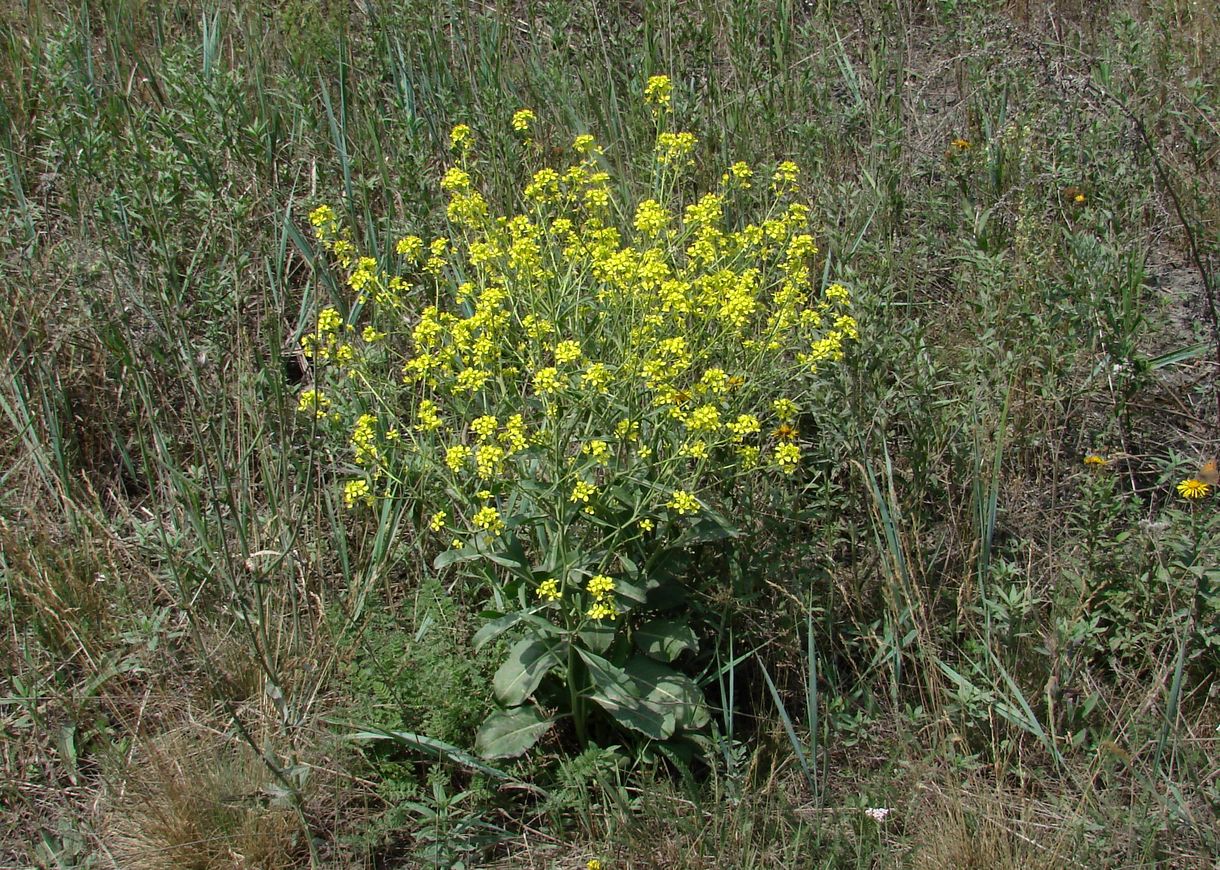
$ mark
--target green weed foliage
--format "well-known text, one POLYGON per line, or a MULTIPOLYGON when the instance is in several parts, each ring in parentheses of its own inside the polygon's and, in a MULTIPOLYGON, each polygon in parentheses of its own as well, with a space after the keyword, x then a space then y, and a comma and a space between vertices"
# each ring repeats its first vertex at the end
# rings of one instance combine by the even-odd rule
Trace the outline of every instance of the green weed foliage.
POLYGON ((94 0, 13 6, 0 17, 0 598, 6 618, 0 647, 1 863, 22 866, 857 866, 1202 865, 1217 852, 1220 580, 1217 574, 1217 264, 1220 14, 1187 0, 1104 2, 643 2, 155 4, 94 0))

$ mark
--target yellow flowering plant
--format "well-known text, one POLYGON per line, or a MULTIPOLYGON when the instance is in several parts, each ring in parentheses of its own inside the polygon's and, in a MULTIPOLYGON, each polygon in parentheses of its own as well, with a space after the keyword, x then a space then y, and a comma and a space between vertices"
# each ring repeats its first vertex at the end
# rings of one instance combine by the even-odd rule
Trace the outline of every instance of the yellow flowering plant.
MULTIPOLYGON (((797 200, 799 167, 783 161, 771 175, 734 162, 715 189, 690 196, 683 181, 698 144, 691 133, 667 129, 670 84, 654 76, 646 100, 658 129, 651 188, 637 204, 623 201, 592 135, 576 137, 568 163, 525 170, 519 212, 497 215, 478 188, 478 135, 466 126, 453 131, 454 163, 442 175, 450 233, 431 240, 407 235, 388 261, 361 257, 330 207, 321 205, 309 215, 317 238, 353 294, 347 317, 325 308, 301 346, 314 363, 315 381, 301 397, 301 413, 351 421, 343 442, 332 445, 355 475, 344 484, 344 502, 354 511, 409 491, 420 534, 435 538, 437 569, 452 566, 488 581, 487 622, 473 639, 478 648, 511 631, 524 632, 493 679, 500 708, 480 728, 476 747, 486 758, 518 756, 551 728, 557 716, 570 716, 578 742, 634 730, 654 740, 699 739, 711 720, 698 687, 674 662, 699 646, 692 602, 698 590, 675 556, 699 542, 732 540, 739 532, 717 509, 742 489, 770 479, 784 484, 802 472, 801 404, 859 336, 847 287, 822 284, 807 206, 797 200)), ((511 124, 519 133, 534 117, 520 109, 511 124)))

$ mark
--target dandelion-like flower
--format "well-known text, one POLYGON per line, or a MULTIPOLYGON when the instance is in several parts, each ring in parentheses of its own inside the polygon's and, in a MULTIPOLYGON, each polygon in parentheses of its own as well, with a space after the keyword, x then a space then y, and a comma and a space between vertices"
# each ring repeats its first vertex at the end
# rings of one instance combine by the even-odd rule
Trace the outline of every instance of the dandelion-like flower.
POLYGON ((1097 454, 1087 454, 1083 460, 1083 464, 1088 467, 1094 469, 1099 469, 1107 465, 1107 460, 1103 457, 1097 454))
POLYGON ((1197 500, 1206 497, 1211 492, 1211 486, 1207 483, 1196 478, 1188 478, 1178 483, 1176 487, 1178 493, 1184 498, 1191 500, 1197 500))

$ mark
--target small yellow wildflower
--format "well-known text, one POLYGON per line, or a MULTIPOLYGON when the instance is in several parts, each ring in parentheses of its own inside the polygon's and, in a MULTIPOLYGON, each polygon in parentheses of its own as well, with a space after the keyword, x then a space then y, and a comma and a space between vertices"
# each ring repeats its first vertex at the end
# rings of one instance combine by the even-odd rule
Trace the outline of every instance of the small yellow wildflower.
POLYGON ((511 125, 515 132, 524 134, 529 133, 532 123, 537 119, 535 114, 530 108, 523 108, 516 111, 512 117, 511 125))
POLYGON ((601 601, 596 601, 590 608, 587 613, 588 618, 596 620, 607 619, 613 620, 616 617, 618 612, 613 603, 601 601))
POLYGON ((690 157, 695 148, 697 141, 693 133, 687 132, 664 132, 658 135, 655 148, 657 162, 664 166, 684 165, 690 163, 690 157))
POLYGON ((473 517, 473 522, 476 527, 487 531, 494 535, 500 535, 506 527, 497 509, 491 506, 487 506, 480 509, 473 517))
POLYGON ((574 503, 588 503, 590 499, 597 491, 597 487, 585 481, 578 481, 575 485, 569 500, 574 503))
POLYGON ((610 379, 611 375, 610 371, 607 366, 601 363, 593 363, 586 369, 581 378, 582 384, 586 385, 593 389, 603 392, 610 379))
POLYGON ((598 598, 604 597, 614 590, 614 583, 613 579, 605 575, 598 574, 591 577, 586 586, 588 592, 598 598))
POLYGON ((691 412, 687 420, 687 424, 692 430, 702 432, 716 432, 721 428, 720 411, 715 405, 705 404, 691 412))
POLYGON ((438 532, 446 527, 447 513, 444 511, 437 511, 430 519, 428 524, 431 531, 438 532))
POLYGON ((312 389, 306 389, 300 395, 298 405, 298 411, 304 413, 310 413, 319 418, 324 417, 331 406, 331 401, 320 390, 312 389))
POLYGON ((1091 468, 1098 469, 1107 465, 1107 460, 1101 456, 1096 454, 1087 454, 1083 460, 1083 464, 1091 468))
POLYGON ((469 447, 460 444, 449 447, 446 452, 444 461, 451 471, 455 473, 462 471, 471 455, 471 451, 469 447))
POLYGON ((555 362, 561 365, 578 360, 581 355, 581 351, 579 343, 573 340, 565 340, 557 344, 554 349, 555 362))
POLYGON ((483 479, 492 477, 499 473, 506 455, 505 451, 496 444, 483 444, 476 450, 476 467, 478 476, 483 479))
POLYGON ((611 452, 608 444, 603 440, 595 439, 582 446, 582 454, 591 455, 595 462, 602 465, 608 464, 611 457, 611 452))
POLYGON ((796 188, 796 180, 799 173, 799 167, 793 161, 784 161, 777 165, 772 175, 772 187, 777 192, 781 192, 785 190, 796 188))
POLYGON ((640 519, 637 524, 641 531, 646 532, 650 532, 654 530, 655 526, 654 521, 649 518, 640 519))
POLYGON ((697 499, 689 492, 682 490, 674 490, 666 506, 675 510, 681 515, 698 513, 700 509, 700 505, 697 499))
POLYGON ((541 582, 536 591, 537 596, 541 599, 551 601, 555 601, 560 599, 561 595, 557 581, 553 577, 541 582))
POLYGON ((633 224, 636 230, 647 237, 655 237, 665 230, 669 219, 668 213, 660 203, 652 199, 641 201, 637 208, 633 224))
POLYGON ((412 235, 408 235, 399 240, 396 244, 396 253, 399 255, 411 260, 417 260, 422 252, 423 248, 423 243, 420 237, 412 235))
POLYGON ((1178 483, 1176 487, 1178 493, 1184 498, 1191 500, 1196 500, 1206 497, 1211 492, 1211 486, 1207 483, 1196 478, 1188 478, 1178 483))
POLYGON ((329 205, 320 205, 309 213, 309 220, 312 226, 316 228, 320 228, 334 224, 336 220, 335 213, 329 205))
POLYGON ((645 86, 644 94, 645 102, 657 111, 670 108, 673 86, 669 77, 665 75, 657 75, 649 78, 645 86))
POLYGON ((350 509, 358 502, 362 502, 371 505, 373 500, 372 494, 368 482, 362 479, 348 480, 344 486, 343 498, 346 507, 350 509))
POLYGON ((775 452, 776 463, 785 474, 790 474, 794 472, 800 459, 800 449, 794 443, 789 442, 780 444, 776 447, 775 452))
POLYGON ((779 421, 783 423, 788 423, 794 420, 798 411, 798 406, 791 399, 781 398, 772 402, 772 409, 779 421))
POLYGON ((417 431, 434 431, 442 426, 442 421, 439 416, 436 404, 432 400, 422 399, 417 409, 416 416, 418 422, 415 427, 417 431))
POLYGON ((495 435, 498 427, 498 422, 495 416, 489 415, 485 415, 477 418, 471 422, 470 428, 476 435, 480 441, 486 441, 495 435))
POLYGON ((547 367, 537 371, 534 376, 533 380, 534 390, 537 395, 546 395, 558 391, 560 387, 560 381, 557 369, 553 367, 547 367))
POLYGON ((452 128, 450 135, 450 144, 452 148, 458 149, 464 152, 469 150, 473 144, 473 132, 470 127, 464 124, 459 124, 452 128))
POLYGON ((951 145, 955 150, 962 151, 972 148, 972 143, 968 140, 962 137, 958 137, 952 140, 951 145))
POLYGON ((574 139, 572 147, 576 151, 587 156, 590 156, 597 151, 595 138, 589 134, 581 134, 574 139))

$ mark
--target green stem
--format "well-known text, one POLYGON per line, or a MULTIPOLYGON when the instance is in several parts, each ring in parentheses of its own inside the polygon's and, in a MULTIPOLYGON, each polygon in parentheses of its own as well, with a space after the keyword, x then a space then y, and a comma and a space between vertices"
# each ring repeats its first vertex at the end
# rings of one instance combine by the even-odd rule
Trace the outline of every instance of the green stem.
POLYGON ((568 645, 567 679, 572 715, 579 747, 582 751, 587 744, 584 702, 581 691, 584 673, 578 657, 574 638, 568 645))

